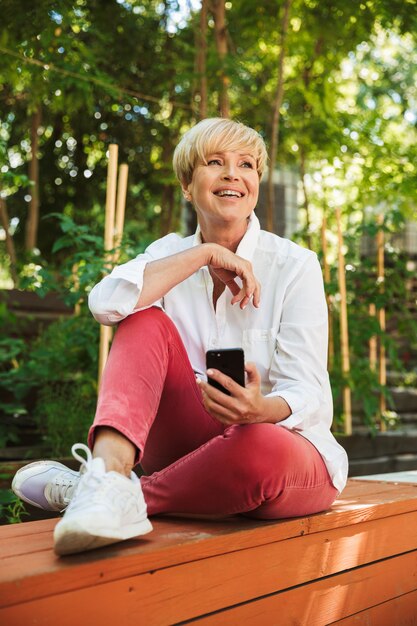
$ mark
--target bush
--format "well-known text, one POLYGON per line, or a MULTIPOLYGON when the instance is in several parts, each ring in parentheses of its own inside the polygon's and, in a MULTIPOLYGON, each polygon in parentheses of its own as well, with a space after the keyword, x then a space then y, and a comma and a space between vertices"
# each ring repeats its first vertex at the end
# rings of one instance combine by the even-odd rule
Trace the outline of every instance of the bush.
POLYGON ((55 456, 64 456, 68 454, 71 444, 77 441, 85 441, 88 429, 94 415, 97 392, 97 381, 99 326, 94 319, 84 314, 52 323, 37 340, 29 354, 25 369, 32 383, 37 389, 37 395, 34 416, 44 442, 49 452, 55 456))
POLYGON ((88 291, 102 276, 104 264, 103 245, 102 239, 90 234, 87 228, 78 226, 68 217, 59 217, 64 236, 55 243, 56 253, 65 248, 69 249, 58 273, 44 264, 36 273, 22 278, 22 286, 42 297, 48 293, 57 293, 68 306, 77 306, 77 314, 69 318, 58 319, 42 330, 38 337, 26 342, 18 336, 21 331, 14 316, 3 306, 0 310, 4 334, 0 333, 0 414, 4 415, 0 423, 0 446, 18 442, 18 419, 14 428, 10 428, 10 418, 31 414, 37 424, 40 436, 48 452, 54 456, 67 455, 73 442, 84 440, 94 414, 97 392, 99 326, 88 311, 87 304, 88 291))

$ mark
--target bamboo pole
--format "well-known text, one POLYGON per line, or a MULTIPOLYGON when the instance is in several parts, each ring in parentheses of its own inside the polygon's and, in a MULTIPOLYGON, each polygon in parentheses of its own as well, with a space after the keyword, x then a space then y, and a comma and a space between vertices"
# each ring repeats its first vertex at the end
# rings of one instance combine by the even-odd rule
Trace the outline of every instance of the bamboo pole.
MULTIPOLYGON (((78 292, 80 285, 78 273, 79 267, 79 263, 74 263, 72 267, 72 275, 74 290, 78 292)), ((74 308, 74 315, 76 316, 80 315, 81 309, 80 300, 79 300, 75 303, 74 308)))
MULTIPOLYGON (((334 363, 334 347, 333 322, 332 299, 326 288, 326 299, 328 310, 328 367, 330 371, 333 369, 334 363)), ((324 210, 321 229, 321 239, 323 259, 323 271, 325 287, 327 287, 331 280, 330 271, 330 267, 327 258, 327 239, 326 235, 327 227, 327 220, 324 210)))
MULTIPOLYGON (((380 214, 377 219, 378 228, 377 237, 377 278, 380 291, 384 292, 385 271, 384 256, 385 238, 383 228, 384 215, 380 214)), ((385 307, 378 308, 378 320, 381 333, 379 340, 379 368, 378 372, 379 380, 379 384, 382 388, 386 386, 386 353, 383 335, 386 329, 386 324, 385 307)), ((383 420, 383 416, 386 411, 386 396, 381 390, 379 400, 379 415, 380 431, 383 432, 387 429, 383 420)))
MULTIPOLYGON (((369 340, 369 365, 371 371, 376 371, 377 363, 377 339, 376 335, 372 335, 369 340)), ((374 303, 369 304, 369 315, 372 319, 376 317, 376 307, 374 303)))
POLYGON ((107 174, 106 202, 105 209, 105 222, 104 247, 106 251, 111 250, 113 246, 114 236, 114 226, 116 203, 117 175, 118 147, 116 144, 110 144, 109 149, 109 158, 107 174))
MULTIPOLYGON (((350 370, 349 342, 348 335, 347 298, 346 293, 346 284, 345 269, 343 249, 343 238, 341 224, 341 214, 340 209, 336 209, 336 213, 338 237, 338 277, 340 297, 340 334, 341 346, 342 370, 344 377, 348 377, 350 370)), ((343 406, 345 434, 352 435, 351 391, 349 386, 345 385, 343 389, 343 406)))
POLYGON ((116 248, 113 259, 115 264, 117 263, 120 255, 120 246, 122 238, 124 226, 125 210, 127 190, 128 170, 128 164, 121 164, 119 168, 119 172, 117 188, 117 196, 115 220, 114 237, 113 247, 116 248))
MULTIPOLYGON (((113 249, 114 241, 114 225, 116 204, 117 171, 118 147, 116 144, 110 144, 109 149, 109 157, 107 173, 106 201, 105 210, 105 222, 104 245, 105 252, 113 249)), ((98 385, 100 386, 102 373, 106 362, 109 350, 112 333, 112 327, 101 325, 100 330, 99 360, 98 377, 98 385)))

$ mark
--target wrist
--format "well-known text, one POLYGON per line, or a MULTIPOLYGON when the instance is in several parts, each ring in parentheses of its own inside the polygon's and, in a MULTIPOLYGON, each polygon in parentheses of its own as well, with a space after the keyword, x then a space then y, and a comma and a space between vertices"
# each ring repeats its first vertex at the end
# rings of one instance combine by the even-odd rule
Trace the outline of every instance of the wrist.
POLYGON ((217 244, 213 243, 204 243, 200 245, 203 251, 203 255, 204 261, 203 265, 210 265, 212 260, 213 255, 217 244))
POLYGON ((267 398, 265 398, 262 394, 259 399, 257 410, 257 421, 261 423, 266 423, 270 421, 268 413, 269 413, 268 409, 269 409, 267 398))
POLYGON ((285 419, 291 415, 291 409, 284 399, 278 396, 270 397, 263 396, 260 405, 261 416, 260 421, 267 423, 275 424, 285 419))

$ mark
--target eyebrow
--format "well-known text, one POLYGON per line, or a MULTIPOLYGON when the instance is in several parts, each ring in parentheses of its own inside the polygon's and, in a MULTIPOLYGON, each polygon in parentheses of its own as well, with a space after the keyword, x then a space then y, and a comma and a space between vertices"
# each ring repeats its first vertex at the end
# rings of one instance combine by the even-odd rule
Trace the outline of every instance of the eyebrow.
MULTIPOLYGON (((205 158, 212 157, 217 155, 219 156, 223 155, 227 152, 230 152, 228 151, 212 151, 214 152, 210 152, 205 155, 205 158)), ((256 157, 248 153, 238 153, 238 156, 242 158, 250 158, 256 161, 256 157)), ((235 151, 230 151, 233 152, 235 151)))

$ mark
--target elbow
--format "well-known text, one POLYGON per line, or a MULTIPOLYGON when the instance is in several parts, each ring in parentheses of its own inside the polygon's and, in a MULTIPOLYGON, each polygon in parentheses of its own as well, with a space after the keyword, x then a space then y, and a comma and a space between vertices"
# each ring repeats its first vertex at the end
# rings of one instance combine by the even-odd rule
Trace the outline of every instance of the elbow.
POLYGON ((99 323, 105 325, 111 326, 116 324, 118 320, 114 320, 114 312, 109 311, 108 307, 106 305, 98 296, 96 286, 95 286, 90 293, 88 297, 88 306, 91 313, 95 320, 99 323))

